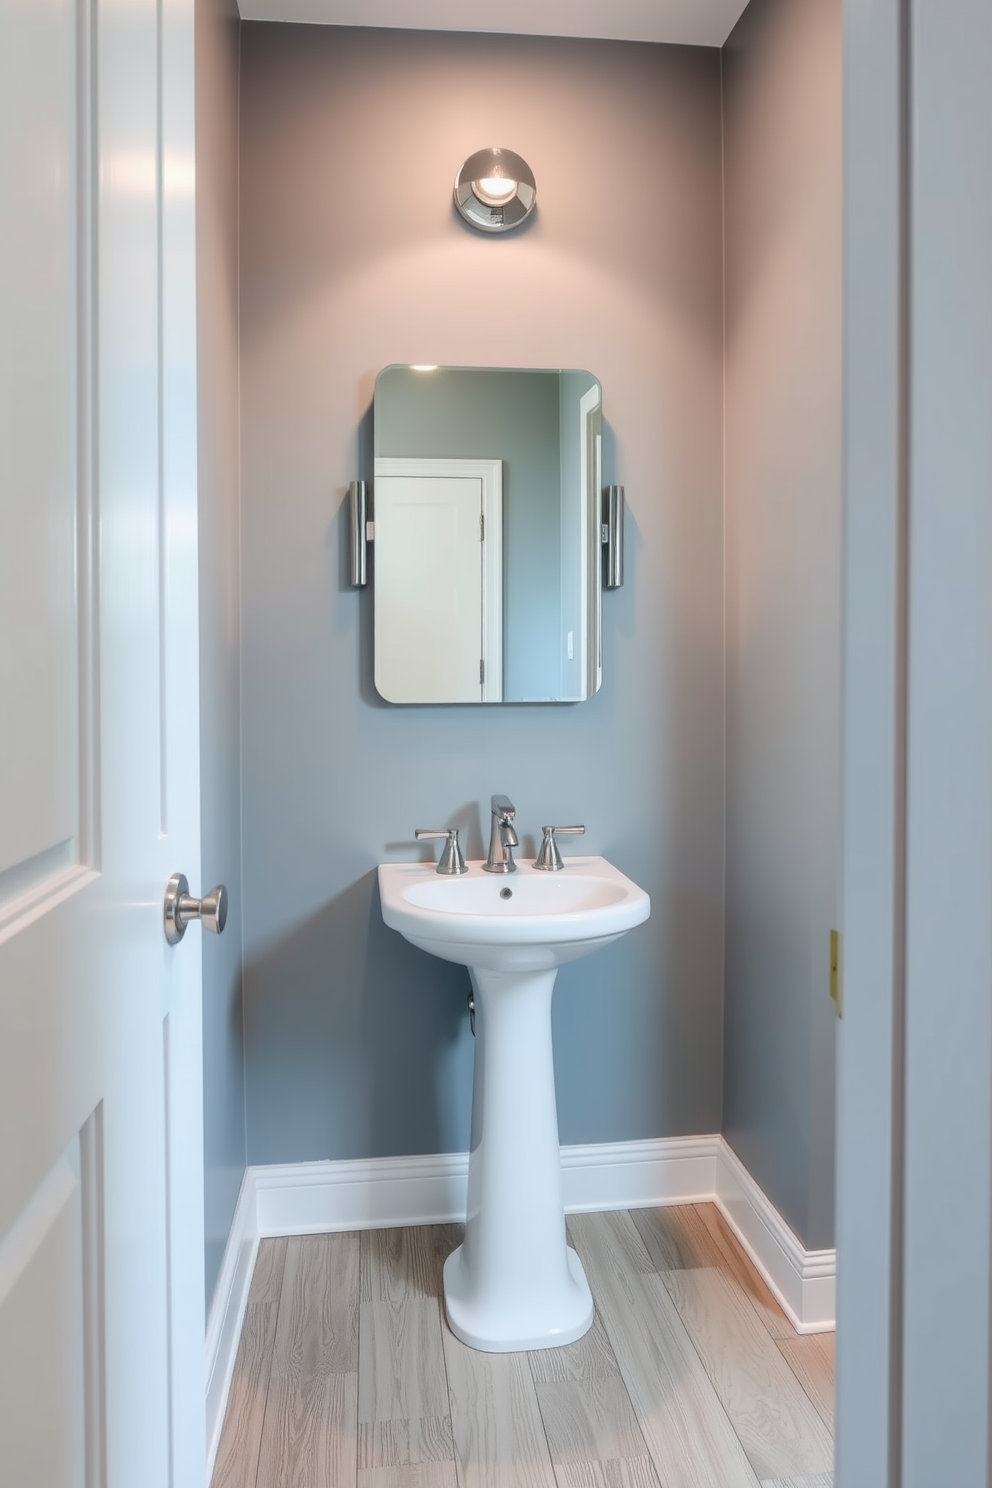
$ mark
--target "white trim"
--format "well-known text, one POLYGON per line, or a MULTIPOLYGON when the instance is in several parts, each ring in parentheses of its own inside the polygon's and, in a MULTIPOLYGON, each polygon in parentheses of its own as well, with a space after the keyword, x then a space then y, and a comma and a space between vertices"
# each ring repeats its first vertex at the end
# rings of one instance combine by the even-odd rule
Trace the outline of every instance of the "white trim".
MULTIPOLYGON (((467 1192, 468 1153, 347 1161, 328 1161, 255 1168, 258 1233, 263 1236, 305 1234, 465 1220, 467 1192)), ((567 1213, 714 1200, 719 1136, 704 1136, 561 1148, 564 1202, 567 1213)))
POLYGON ((726 1141, 721 1136, 717 1167, 715 1200, 741 1244, 781 1304, 794 1327, 801 1333, 832 1331, 835 1325, 836 1250, 807 1251, 726 1141))
POLYGON ((681 1137, 561 1148, 564 1202, 567 1213, 595 1212, 604 1210, 711 1201, 714 1193, 719 1135, 681 1137))
MULTIPOLYGON (((207 1413, 208 1479, 213 1470, 259 1238, 464 1220, 467 1194, 468 1153, 417 1156, 259 1166, 247 1169, 211 1307, 207 1331, 207 1413)), ((565 1212, 584 1212, 714 1201, 799 1333, 833 1330, 836 1253, 832 1250, 807 1252, 722 1136, 715 1134, 561 1148, 565 1212)))
POLYGON ((258 1247, 259 1238, 256 1174, 266 1170, 249 1167, 245 1173, 208 1316, 206 1331, 206 1403, 207 1483, 212 1478, 258 1247))
MULTIPOLYGON (((502 460, 461 457, 402 457, 390 456, 375 458, 374 469, 375 477, 446 478, 480 479, 483 538, 481 545, 482 585, 481 648, 485 679, 481 686, 481 702, 501 702, 503 682, 503 588, 502 579, 503 557, 502 519, 503 511, 502 460)), ((373 489, 373 510, 376 495, 373 489)))
POLYGON ((467 1193, 468 1153, 359 1160, 329 1161, 266 1166, 255 1169, 258 1198, 259 1235, 270 1236, 316 1233, 458 1221, 465 1218, 467 1193))

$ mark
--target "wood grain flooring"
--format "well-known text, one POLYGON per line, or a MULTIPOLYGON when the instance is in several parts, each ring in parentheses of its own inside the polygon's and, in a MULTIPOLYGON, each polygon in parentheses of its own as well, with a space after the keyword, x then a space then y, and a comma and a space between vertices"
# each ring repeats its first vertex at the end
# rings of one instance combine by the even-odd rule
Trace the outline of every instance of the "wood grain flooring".
POLYGON ((833 1333, 809 1335, 778 1340, 778 1347, 801 1382, 832 1436, 834 1427, 834 1379, 835 1339, 833 1333))
POLYGON ((597 1307, 593 1327, 584 1338, 562 1348, 518 1354, 486 1354, 466 1348, 446 1328, 441 1297, 442 1262, 461 1238, 460 1226, 446 1225, 269 1240, 260 1244, 211 1488, 796 1488, 832 1488, 833 1335, 798 1336, 713 1204, 569 1217, 569 1237, 581 1256, 597 1307))

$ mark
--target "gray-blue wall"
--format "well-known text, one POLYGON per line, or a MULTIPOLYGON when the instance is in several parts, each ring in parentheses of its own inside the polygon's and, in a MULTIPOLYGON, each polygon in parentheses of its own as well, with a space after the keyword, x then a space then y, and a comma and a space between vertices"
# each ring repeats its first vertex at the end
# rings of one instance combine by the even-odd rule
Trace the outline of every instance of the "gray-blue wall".
POLYGON ((752 0, 724 48, 726 331, 727 935, 725 996, 724 1133, 749 1170, 809 1249, 833 1243, 835 1017, 828 993, 829 930, 837 921, 840 790, 841 491, 841 14, 840 0, 752 0))
POLYGON ((461 823, 470 856, 481 856, 490 792, 514 798, 526 852, 542 821, 586 821, 585 850, 605 853, 652 894, 652 920, 619 944, 561 971, 554 1006, 561 1139, 584 1143, 717 1130, 721 1114, 723 933, 722 334, 720 55, 714 51, 609 43, 246 24, 242 31, 241 250, 245 1035, 249 1156, 253 1163, 466 1149, 473 1046, 465 1014, 466 972, 417 951, 383 926, 374 882, 377 861, 418 857, 413 827, 461 823), (591 702, 560 707, 390 708, 372 685, 372 596, 348 589, 344 489, 357 470, 376 371, 393 362, 587 367, 601 379, 613 445, 605 474, 627 485, 627 587, 604 598, 604 687, 591 702), (466 154, 494 139, 524 154, 538 177, 539 207, 531 226, 504 240, 471 233, 452 212, 451 179, 466 154))
POLYGON ((233 0, 199 0, 196 9, 196 120, 199 457, 200 649, 201 707, 201 865, 187 870, 196 893, 222 881, 230 892, 229 920, 223 937, 202 936, 203 989, 205 1266, 206 1299, 209 1306, 246 1164, 246 1140, 241 988, 241 843, 239 539, 238 268, 238 81, 239 19, 233 0))

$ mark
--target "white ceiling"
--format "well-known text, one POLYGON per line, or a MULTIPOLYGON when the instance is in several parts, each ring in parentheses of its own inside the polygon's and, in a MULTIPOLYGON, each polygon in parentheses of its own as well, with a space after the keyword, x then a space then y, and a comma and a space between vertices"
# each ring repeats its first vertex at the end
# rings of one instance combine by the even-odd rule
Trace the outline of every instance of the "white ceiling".
POLYGON ((238 0, 242 19, 321 23, 343 25, 564 36, 721 46, 744 8, 747 0, 238 0))

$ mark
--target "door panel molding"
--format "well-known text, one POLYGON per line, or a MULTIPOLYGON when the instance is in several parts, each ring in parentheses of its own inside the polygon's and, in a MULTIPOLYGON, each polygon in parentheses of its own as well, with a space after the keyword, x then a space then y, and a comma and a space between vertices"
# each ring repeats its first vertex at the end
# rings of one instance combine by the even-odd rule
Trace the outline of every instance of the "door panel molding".
POLYGON ((54 1224, 79 1187, 78 1136, 66 1152, 62 1154, 41 1181, 8 1230, 0 1239, 0 1308, 14 1289, 54 1224))
POLYGON ((61 880, 65 855, 46 863, 53 850, 71 839, 75 863, 90 863, 93 772, 88 723, 93 714, 91 670, 87 663, 91 583, 88 578, 91 481, 84 479, 79 449, 88 438, 81 388, 92 288, 91 267, 78 230, 92 180, 90 143, 79 130, 91 94, 90 7, 81 0, 61 0, 48 6, 8 6, 0 23, 0 75, 5 133, 12 145, 0 154, 0 195, 7 227, 0 313, 5 328, 6 364, 0 426, 0 483, 4 490, 5 539, 0 558, 0 629, 15 638, 0 657, 0 681, 7 710, 0 745, 0 869, 12 873, 0 893, 0 904, 39 884, 45 872, 61 880))
POLYGON ((26 928, 41 916, 60 905, 71 895, 86 887, 96 877, 94 870, 74 861, 77 845, 77 839, 70 839, 11 869, 0 875, 0 942, 26 928))
MULTIPOLYGON (((93 377, 94 254, 92 240, 94 172, 93 8, 89 0, 66 0, 58 25, 51 7, 46 35, 55 30, 46 122, 55 132, 64 171, 60 182, 30 192, 15 170, 4 171, 6 205, 13 210, 23 195, 24 240, 53 239, 44 251, 58 259, 61 294, 49 311, 51 321, 35 340, 48 342, 37 367, 18 344, 18 327, 34 325, 32 295, 23 293, 24 277, 11 272, 5 292, 25 308, 14 308, 14 352, 20 363, 8 416, 13 430, 13 459, 27 434, 21 467, 6 471, 14 507, 6 548, 18 579, 4 586, 8 604, 15 604, 17 641, 4 655, 5 696, 9 707, 3 765, 6 827, 0 850, 0 934, 15 933, 89 883, 96 860, 97 787, 96 724, 98 709, 94 622, 95 603, 93 377), (39 409, 34 383, 51 362, 53 393, 39 409), (51 599, 59 593, 60 634, 51 633, 51 599), (63 95, 54 96, 56 73, 63 95)), ((16 62, 17 41, 9 47, 16 62)))
POLYGON ((97 307, 98 157, 96 55, 96 13, 98 0, 76 0, 76 112, 76 236, 77 258, 76 316, 76 565, 79 771, 77 863, 95 870, 100 864, 100 777, 99 760, 98 541, 98 366, 96 340, 97 307))

